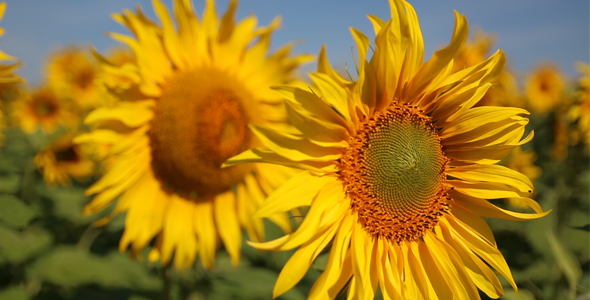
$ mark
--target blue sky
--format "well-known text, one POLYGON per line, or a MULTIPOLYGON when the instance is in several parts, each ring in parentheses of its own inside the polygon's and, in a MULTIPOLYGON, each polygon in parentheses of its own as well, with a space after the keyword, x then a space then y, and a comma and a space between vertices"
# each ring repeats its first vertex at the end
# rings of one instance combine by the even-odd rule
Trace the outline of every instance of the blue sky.
MULTIPOLYGON (((572 78, 576 76, 574 65, 576 61, 590 62, 590 0, 553 1, 549 0, 507 0, 477 1, 457 0, 435 1, 417 0, 412 2, 418 14, 426 46, 426 57, 430 57, 433 51, 447 44, 451 36, 454 22, 453 9, 466 15, 472 30, 479 27, 486 32, 493 33, 497 36, 495 48, 502 48, 506 53, 510 64, 520 77, 524 76, 538 64, 547 61, 557 64, 565 74, 572 78)), ((95 46, 100 52, 118 44, 103 34, 107 32, 128 32, 110 18, 110 14, 139 4, 148 15, 155 19, 150 0, 7 0, 7 10, 0 26, 5 28, 6 32, 0 39, 0 49, 19 58, 26 64, 19 72, 33 85, 43 80, 42 69, 46 55, 66 45, 95 46)), ((273 44, 275 48, 290 42, 296 42, 295 52, 317 54, 322 44, 326 44, 330 61, 335 66, 343 68, 345 63, 352 64, 351 47, 355 46, 347 27, 355 27, 372 37, 372 27, 365 15, 372 14, 385 19, 389 18, 389 6, 386 0, 372 0, 366 1, 348 0, 242 0, 238 10, 238 19, 251 14, 257 15, 260 25, 267 25, 276 15, 282 15, 283 28, 274 35, 273 44)), ((228 0, 217 1, 218 12, 222 13, 226 8, 228 0)), ((202 13, 204 0, 195 0, 196 12, 202 13)), ((310 71, 316 67, 311 63, 302 70, 310 71)), ((168 5, 172 0, 164 0, 168 5)))

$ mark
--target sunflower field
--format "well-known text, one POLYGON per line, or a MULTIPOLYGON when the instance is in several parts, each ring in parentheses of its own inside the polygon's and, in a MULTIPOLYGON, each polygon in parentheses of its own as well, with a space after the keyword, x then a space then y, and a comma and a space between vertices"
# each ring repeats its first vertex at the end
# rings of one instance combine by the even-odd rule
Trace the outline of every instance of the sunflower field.
MULTIPOLYGON (((18 53, 0 53, 0 300, 53 299, 177 300, 226 299, 423 299, 590 300, 590 60, 575 63, 576 76, 567 76, 559 64, 547 59, 525 73, 514 70, 512 56, 495 46, 499 36, 469 24, 466 16, 455 10, 451 39, 431 52, 426 48, 419 18, 412 1, 389 0, 387 18, 369 15, 372 33, 350 27, 352 59, 341 64, 324 45, 315 53, 300 53, 293 42, 270 46, 282 25, 279 17, 261 25, 254 14, 237 18, 238 0, 230 0, 227 7, 216 7, 215 0, 194 3, 190 0, 156 1, 111 14, 127 33, 106 32, 117 45, 105 51, 83 44, 62 45, 45 56, 38 84, 18 73, 27 64, 18 53)), ((0 3, 0 19, 10 14, 11 3, 0 3)))

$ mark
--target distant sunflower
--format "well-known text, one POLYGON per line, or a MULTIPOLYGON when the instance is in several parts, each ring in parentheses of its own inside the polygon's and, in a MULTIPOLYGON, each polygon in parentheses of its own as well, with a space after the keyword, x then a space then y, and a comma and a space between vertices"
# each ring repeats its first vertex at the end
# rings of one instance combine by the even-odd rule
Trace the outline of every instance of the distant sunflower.
MULTIPOLYGON (((475 106, 509 106, 524 107, 524 103, 522 103, 516 80, 512 74, 505 69, 496 79, 492 81, 492 86, 475 106)), ((495 42, 495 36, 485 33, 481 30, 477 30, 473 38, 462 46, 460 52, 455 56, 453 66, 453 73, 468 67, 476 65, 482 62, 488 57, 495 42)))
POLYGON ((318 63, 318 72, 310 75, 317 87, 313 91, 287 86, 276 88, 285 96, 290 119, 300 133, 278 131, 255 125, 250 127, 266 146, 249 150, 228 160, 225 165, 232 166, 245 162, 264 162, 294 167, 306 170, 290 179, 264 202, 255 216, 264 217, 291 210, 295 207, 310 205, 309 211, 296 231, 273 241, 250 244, 259 249, 279 251, 300 247, 282 269, 272 295, 277 297, 294 286, 306 273, 319 254, 329 247, 329 258, 322 275, 316 280, 308 299, 334 299, 348 283, 348 299, 372 299, 379 286, 384 299, 480 299, 477 288, 494 299, 504 292, 495 272, 501 274, 516 289, 510 270, 496 245, 492 232, 482 217, 522 220, 534 219, 547 215, 535 201, 524 196, 532 192, 532 183, 525 175, 496 164, 514 148, 531 140, 532 133, 523 139, 528 112, 522 109, 498 107, 473 107, 491 85, 491 81, 503 70, 505 55, 500 51, 481 63, 453 74, 453 59, 468 35, 467 18, 456 13, 455 29, 450 44, 423 64, 423 41, 416 13, 408 2, 391 0, 392 19, 385 21, 370 15, 376 34, 375 45, 369 49, 369 39, 357 29, 351 29, 359 51, 358 81, 350 82, 339 76, 329 64, 322 49, 318 63), (499 208, 489 200, 513 197, 533 208, 534 214, 516 213, 499 208))
POLYGON ((568 110, 567 115, 568 120, 574 125, 574 129, 571 132, 571 144, 576 145, 580 143, 581 140, 587 152, 590 145, 590 65, 580 62, 575 65, 577 69, 581 74, 577 84, 574 103, 568 110))
MULTIPOLYGON (((79 142, 105 143, 111 145, 110 156, 115 158, 107 173, 86 192, 97 195, 82 213, 89 214, 102 210, 121 194, 113 215, 127 210, 125 230, 120 245, 121 252, 130 247, 135 256, 157 236, 156 242, 148 258, 167 264, 174 254, 175 267, 190 267, 198 254, 205 268, 212 268, 221 238, 235 266, 239 261, 243 228, 254 242, 263 240, 263 221, 252 216, 266 196, 292 172, 285 168, 254 163, 221 170, 221 165, 226 159, 259 144, 246 125, 251 123, 280 128, 287 126, 283 100, 269 86, 292 82, 294 69, 309 58, 305 56, 290 57, 291 44, 267 56, 272 33, 279 24, 278 18, 268 27, 256 28, 256 17, 250 16, 236 24, 234 18, 238 1, 230 1, 229 8, 221 20, 217 16, 214 1, 208 1, 202 20, 197 17, 189 1, 176 0, 174 6, 177 29, 166 7, 159 1, 154 1, 155 11, 161 22, 161 26, 146 18, 142 11, 118 14, 113 17, 136 35, 137 39, 114 33, 112 37, 127 44, 133 51, 135 60, 120 67, 97 55, 106 71, 126 77, 121 86, 110 89, 119 92, 120 100, 114 107, 97 109, 90 113, 85 122, 96 126, 95 130, 78 138, 79 142)), ((291 224, 287 214, 277 214, 271 220, 288 232, 291 224)))
MULTIPOLYGON (((18 60, 0 50, 0 61, 4 62, 0 64, 0 90, 4 90, 6 85, 11 84, 22 81, 21 78, 14 74, 14 72, 19 66, 18 60), (5 64, 6 61, 10 62, 9 64, 5 64)), ((6 126, 5 111, 1 103, 0 104, 0 145, 2 145, 4 140, 4 135, 3 133, 6 126)), ((0 20, 3 18, 6 7, 6 3, 2 2, 0 5, 0 20)), ((4 35, 4 29, 0 27, 0 36, 4 35)))
POLYGON ((34 160, 38 168, 42 171, 44 180, 48 186, 58 185, 66 186, 71 184, 71 178, 82 179, 86 178, 93 174, 94 170, 94 163, 88 158, 83 146, 73 143, 74 134, 66 134, 51 142, 46 146, 35 156, 34 160))
MULTIPOLYGON (((9 83, 13 83, 23 81, 20 77, 14 74, 14 72, 20 65, 18 59, 14 57, 7 54, 0 50, 0 67, 0 84, 9 83), (5 64, 4 62, 9 62, 9 64, 5 64)), ((6 9, 6 3, 1 1, 0 6, 0 21, 3 17, 6 9)), ((4 28, 0 28, 0 36, 4 35, 4 28)))
POLYGON ((59 91, 84 110, 96 107, 102 104, 104 97, 105 90, 100 86, 95 83, 99 72, 99 67, 93 60, 89 51, 74 47, 69 47, 59 50, 50 56, 47 65, 47 79, 50 84, 56 87, 59 91))
POLYGON ((465 68, 473 66, 480 63, 486 59, 496 39, 494 35, 484 33, 481 29, 476 30, 472 40, 466 42, 461 48, 454 59, 453 70, 455 72, 459 71, 465 68))
POLYGON ((547 64, 548 65, 541 65, 532 72, 527 79, 525 89, 528 105, 528 106, 532 111, 544 114, 552 110, 558 106, 564 91, 565 83, 563 78, 559 71, 555 66, 547 64))
POLYGON ((12 104, 11 118, 14 123, 27 133, 32 133, 39 128, 45 133, 52 133, 57 130, 59 126, 63 126, 67 128, 75 127, 78 123, 80 118, 77 114, 73 112, 64 99, 52 86, 44 86, 33 91, 22 91, 12 104))

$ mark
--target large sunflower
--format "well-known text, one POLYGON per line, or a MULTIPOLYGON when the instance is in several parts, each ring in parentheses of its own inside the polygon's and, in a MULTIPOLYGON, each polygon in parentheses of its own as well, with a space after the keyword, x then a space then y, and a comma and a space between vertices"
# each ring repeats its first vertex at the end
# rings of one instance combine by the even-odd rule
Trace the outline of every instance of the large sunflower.
MULTIPOLYGON (((212 268, 220 238, 235 264, 239 263, 242 229, 246 230, 251 240, 263 241, 263 222, 252 215, 269 192, 291 173, 287 168, 254 164, 221 169, 221 164, 228 158, 258 144, 246 126, 250 123, 280 128, 286 127, 283 101, 269 86, 291 82, 294 69, 309 57, 305 56, 289 57, 291 45, 267 56, 272 33, 279 24, 278 18, 268 27, 256 28, 256 17, 250 16, 236 24, 234 18, 238 1, 231 1, 227 11, 221 20, 217 17, 214 1, 207 1, 203 19, 197 17, 189 1, 173 1, 177 30, 166 7, 159 1, 154 1, 155 12, 163 25, 158 25, 149 19, 139 10, 135 13, 128 11, 115 15, 115 20, 128 27, 137 38, 111 33, 112 37, 127 44, 133 51, 136 60, 119 66, 109 63, 108 59, 97 56, 105 70, 126 78, 119 87, 109 86, 110 90, 119 92, 120 101, 113 107, 97 109, 89 114, 85 123, 96 125, 95 131, 78 138, 79 142, 92 142, 113 145, 110 149, 111 165, 108 172, 86 192, 97 195, 82 213, 89 214, 102 210, 121 194, 113 215, 127 210, 125 230, 120 245, 122 252, 130 246, 133 254, 137 254, 157 236, 154 247, 147 258, 167 264, 174 254, 175 267, 190 267, 199 254, 204 267, 212 268)), ((271 219, 286 231, 290 230, 290 220, 286 214, 277 214, 271 219)))
POLYGON ((512 220, 531 220, 547 215, 535 201, 526 197, 533 189, 530 179, 520 173, 496 164, 514 148, 531 140, 532 134, 523 139, 528 112, 522 109, 498 107, 473 107, 492 84, 490 83, 503 69, 505 57, 500 50, 483 62, 453 74, 453 59, 468 35, 467 19, 456 12, 456 23, 450 44, 423 64, 423 41, 416 13, 408 2, 390 0, 392 19, 385 21, 370 15, 376 34, 374 51, 369 52, 369 39, 356 29, 351 29, 359 54, 357 82, 349 82, 338 75, 327 62, 323 48, 320 54, 318 72, 310 75, 317 86, 313 91, 286 86, 276 88, 286 99, 290 119, 300 132, 296 133, 278 131, 255 125, 253 130, 266 146, 249 150, 228 160, 225 165, 231 166, 245 162, 265 162, 299 168, 305 170, 288 181, 265 201, 255 216, 265 217, 310 204, 309 211, 296 232, 266 243, 251 243, 258 249, 281 251, 299 247, 280 273, 274 291, 274 298, 293 287, 305 274, 318 255, 329 248, 329 258, 324 270, 310 292, 309 299, 335 298, 349 282, 348 299, 372 299, 379 286, 384 299, 479 299, 478 288, 495 299, 504 293, 496 272, 504 276, 516 290, 515 283, 490 229, 482 217, 502 218, 512 220), (524 214, 501 209, 493 204, 494 199, 514 198, 532 208, 536 213, 524 214))

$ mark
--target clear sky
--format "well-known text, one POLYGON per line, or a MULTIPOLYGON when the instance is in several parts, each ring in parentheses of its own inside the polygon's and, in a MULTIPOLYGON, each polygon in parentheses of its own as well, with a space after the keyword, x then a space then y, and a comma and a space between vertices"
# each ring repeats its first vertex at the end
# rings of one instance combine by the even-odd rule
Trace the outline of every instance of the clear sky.
MULTIPOLYGON (((496 48, 502 48, 506 53, 512 68, 517 71, 517 76, 524 76, 538 64, 547 61, 557 64, 565 74, 572 78, 577 74, 574 68, 575 61, 590 62, 590 0, 495 0, 491 1, 475 0, 416 0, 411 2, 417 11, 425 41, 427 58, 437 49, 447 44, 451 36, 454 22, 453 9, 466 15, 471 29, 480 28, 487 32, 496 34, 496 48)), ((102 52, 118 43, 104 35, 105 32, 128 32, 110 18, 110 14, 140 5, 149 16, 155 18, 150 0, 7 0, 7 10, 0 26, 5 28, 5 35, 0 38, 0 49, 19 58, 26 64, 19 72, 32 84, 42 81, 42 66, 47 55, 59 48, 68 45, 93 46, 102 52)), ((348 29, 351 25, 373 38, 371 22, 365 16, 370 13, 387 20, 390 16, 388 0, 242 0, 239 6, 237 19, 254 13, 258 18, 260 25, 267 25, 276 15, 282 15, 283 28, 274 34, 273 48, 292 41, 296 42, 295 52, 317 54, 322 44, 327 45, 329 59, 334 66, 342 68, 345 63, 352 64, 351 47, 355 46, 348 29)), ((218 14, 225 11, 228 0, 217 1, 218 14)), ((204 0, 194 0, 196 11, 200 14, 204 7, 204 0)), ((309 64, 303 71, 315 70, 315 64, 309 64)), ((164 0, 170 6, 171 0, 164 0)))

